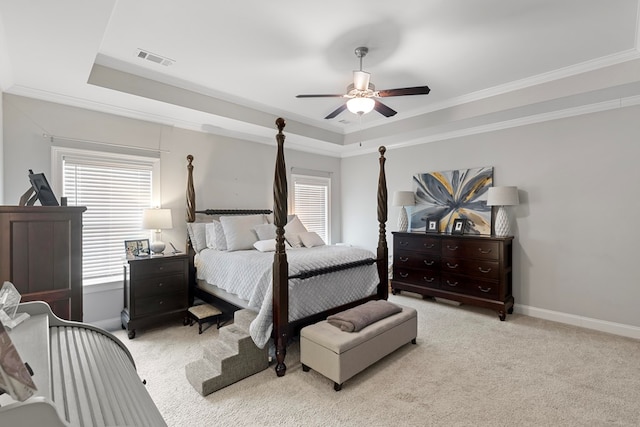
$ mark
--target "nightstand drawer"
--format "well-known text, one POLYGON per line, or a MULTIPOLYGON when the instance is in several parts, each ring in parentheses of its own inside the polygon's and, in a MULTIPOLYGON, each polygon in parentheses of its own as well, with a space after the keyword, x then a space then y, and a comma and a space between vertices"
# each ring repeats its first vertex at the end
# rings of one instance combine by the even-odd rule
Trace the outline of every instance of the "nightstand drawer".
POLYGON ((186 312, 187 304, 187 293, 179 293, 177 294, 168 294, 157 296, 137 299, 134 303, 134 310, 137 316, 142 316, 160 313, 165 313, 174 310, 184 309, 186 312))
POLYGON ((139 276, 148 276, 160 274, 182 273, 184 270, 184 260, 174 259, 157 258, 136 263, 136 274, 139 276))
POLYGON ((135 299, 139 298, 183 291, 185 287, 183 274, 166 275, 154 277, 147 277, 137 281, 133 287, 133 291, 135 299))

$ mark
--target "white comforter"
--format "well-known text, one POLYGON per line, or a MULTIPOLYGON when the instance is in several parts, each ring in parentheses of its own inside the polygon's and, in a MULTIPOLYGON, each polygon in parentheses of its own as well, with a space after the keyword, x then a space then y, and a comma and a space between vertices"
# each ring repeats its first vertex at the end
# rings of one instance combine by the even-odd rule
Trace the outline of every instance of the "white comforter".
MULTIPOLYGON (((250 326, 250 333, 256 345, 262 348, 269 340, 273 326, 272 315, 272 268, 274 253, 251 250, 227 252, 204 249, 198 255, 195 261, 197 270, 197 278, 219 287, 247 301, 250 308, 257 311, 258 315, 250 326)), ((375 292, 379 280, 376 265, 372 264, 305 279, 293 279, 289 281, 289 321, 294 320, 371 295, 375 292)), ((375 257, 373 253, 364 249, 346 246, 327 245, 311 248, 287 249, 287 258, 289 265, 289 277, 300 272, 375 257)))

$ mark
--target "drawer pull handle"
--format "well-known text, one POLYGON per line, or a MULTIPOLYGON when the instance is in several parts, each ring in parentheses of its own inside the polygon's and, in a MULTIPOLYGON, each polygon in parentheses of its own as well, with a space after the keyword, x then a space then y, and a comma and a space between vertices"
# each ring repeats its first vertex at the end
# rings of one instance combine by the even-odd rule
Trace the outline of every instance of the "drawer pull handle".
POLYGON ((430 243, 428 246, 427 243, 424 243, 423 246, 428 249, 434 248, 435 244, 434 243, 430 243))
POLYGON ((158 282, 158 287, 163 287, 163 283, 161 281, 159 284, 158 282))
POLYGON ((457 262, 455 265, 452 265, 448 262, 446 263, 447 267, 448 267, 452 269, 456 269, 459 265, 457 262))
POLYGON ((430 266, 434 264, 434 261, 432 260, 423 260, 424 264, 428 266, 430 266))
POLYGON ((478 286, 478 289, 482 292, 486 293, 490 292, 492 288, 491 287, 485 288, 481 287, 483 286, 478 286))
POLYGON ((454 251, 458 249, 458 248, 457 244, 456 246, 453 246, 447 245, 447 249, 452 250, 450 251, 454 251))
POLYGON ((457 286, 459 282, 455 281, 457 282, 453 282, 453 283, 448 280, 447 279, 447 284, 450 286, 455 287, 457 286))
POLYGON ((408 277, 408 273, 404 272, 399 272, 399 275, 403 278, 404 278, 408 277))
POLYGON ((157 268, 161 271, 164 270, 164 266, 160 266, 157 268))
POLYGON ((488 273, 493 269, 491 268, 486 269, 486 270, 481 267, 478 267, 478 270, 482 273, 488 273))
POLYGON ((402 262, 406 262, 410 259, 408 257, 404 257, 400 256, 399 259, 402 262))
POLYGON ((162 299, 160 302, 159 300, 159 305, 163 305, 164 301, 162 299))
POLYGON ((484 250, 482 248, 478 248, 479 252, 483 254, 488 254, 492 252, 492 249, 484 250))
POLYGON ((399 244, 401 246, 406 246, 408 245, 408 241, 400 241, 399 244))
POLYGON ((429 283, 433 282, 434 280, 433 276, 432 278, 423 277, 423 280, 429 283))

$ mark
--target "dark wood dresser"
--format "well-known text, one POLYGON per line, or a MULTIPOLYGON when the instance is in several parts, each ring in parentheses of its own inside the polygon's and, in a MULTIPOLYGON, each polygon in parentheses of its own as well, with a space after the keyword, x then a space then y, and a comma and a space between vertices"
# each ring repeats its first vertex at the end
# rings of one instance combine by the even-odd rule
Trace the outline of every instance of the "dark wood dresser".
POLYGON ((83 321, 82 258, 82 215, 87 207, 0 206, 0 286, 6 281, 12 282, 22 297, 21 302, 41 300, 48 303, 55 315, 66 320, 83 321))
POLYGON ((397 294, 404 290, 432 297, 438 297, 458 302, 497 310, 500 320, 505 320, 507 313, 513 313, 514 299, 512 295, 512 237, 503 237, 472 235, 462 235, 394 232, 394 236, 392 293, 397 294))
POLYGON ((128 330, 128 338, 133 339, 136 333, 136 328, 155 325, 165 318, 183 316, 183 322, 187 323, 189 257, 185 254, 165 255, 131 259, 124 265, 124 308, 121 313, 122 328, 128 330))

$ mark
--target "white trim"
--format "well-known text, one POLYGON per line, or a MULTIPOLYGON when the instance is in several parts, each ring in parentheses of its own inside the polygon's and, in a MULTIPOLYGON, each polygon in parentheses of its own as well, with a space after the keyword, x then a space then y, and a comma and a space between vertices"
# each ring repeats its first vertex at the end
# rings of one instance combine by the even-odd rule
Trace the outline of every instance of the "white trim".
POLYGON ((122 328, 121 318, 117 317, 115 318, 106 319, 97 321, 87 322, 87 323, 101 328, 107 331, 114 331, 118 330, 122 328))
POLYGON ((557 322, 570 325, 613 334, 636 339, 640 339, 640 327, 613 322, 560 312, 523 305, 519 304, 515 304, 514 308, 514 312, 533 317, 557 322))

